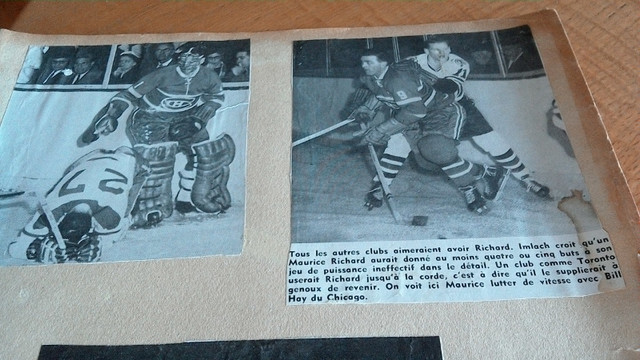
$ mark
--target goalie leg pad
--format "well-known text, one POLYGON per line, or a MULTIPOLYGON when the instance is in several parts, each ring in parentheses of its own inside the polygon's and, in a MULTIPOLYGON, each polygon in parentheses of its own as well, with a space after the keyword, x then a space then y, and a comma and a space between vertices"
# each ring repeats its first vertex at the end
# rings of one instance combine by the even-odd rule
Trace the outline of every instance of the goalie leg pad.
POLYGON ((143 158, 149 162, 150 173, 141 188, 137 199, 132 211, 132 226, 137 227, 151 226, 172 215, 173 204, 171 184, 174 171, 175 159, 177 148, 177 142, 170 142, 151 145, 138 144, 134 148, 143 158))
POLYGON ((196 154, 196 177, 192 188, 191 199, 196 208, 202 212, 211 213, 219 213, 230 207, 231 199, 227 186, 229 175, 229 164, 233 161, 235 154, 235 145, 231 137, 227 134, 223 134, 216 139, 194 144, 192 148, 196 154))

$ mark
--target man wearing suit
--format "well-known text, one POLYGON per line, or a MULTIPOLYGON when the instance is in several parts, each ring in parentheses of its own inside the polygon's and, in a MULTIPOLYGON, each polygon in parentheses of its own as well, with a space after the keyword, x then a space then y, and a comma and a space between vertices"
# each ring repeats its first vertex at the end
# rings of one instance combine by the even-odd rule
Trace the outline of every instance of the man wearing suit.
POLYGON ((36 84, 49 85, 64 85, 69 84, 72 80, 73 71, 69 67, 71 59, 73 55, 73 47, 67 47, 64 46, 60 47, 52 47, 47 51, 46 55, 48 59, 46 67, 37 79, 36 84))
POLYGON ((90 84, 100 84, 103 79, 103 72, 96 68, 93 54, 89 51, 85 49, 81 49, 76 53, 76 58, 74 62, 72 80, 71 84, 77 85, 90 84))
POLYGON ((146 60, 142 62, 141 67, 141 72, 142 76, 146 75, 158 69, 172 65, 176 64, 174 57, 175 51, 175 47, 173 43, 167 42, 169 43, 163 43, 153 44, 149 50, 149 53, 153 54, 153 57, 149 56, 146 60))

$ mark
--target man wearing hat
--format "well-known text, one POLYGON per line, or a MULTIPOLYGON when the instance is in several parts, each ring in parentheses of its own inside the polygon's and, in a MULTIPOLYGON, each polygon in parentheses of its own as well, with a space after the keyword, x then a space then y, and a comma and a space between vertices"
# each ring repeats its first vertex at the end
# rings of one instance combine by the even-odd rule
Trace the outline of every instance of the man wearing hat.
POLYGON ((206 127, 224 101, 221 81, 215 73, 203 66, 206 49, 201 43, 185 43, 177 50, 178 64, 161 68, 147 75, 111 99, 109 104, 98 113, 91 124, 79 139, 79 146, 85 146, 114 131, 118 125, 118 120, 127 109, 134 107, 127 121, 126 133, 135 148, 151 165, 151 175, 144 185, 132 213, 134 226, 147 226, 152 225, 171 215, 174 207, 171 185, 176 153, 181 152, 187 157, 187 164, 181 174, 180 189, 175 206, 179 212, 199 211, 209 213, 219 213, 230 207, 230 196, 226 186, 229 175, 229 166, 235 154, 235 144, 229 135, 224 134, 211 141, 206 127))
POLYGON ((140 78, 139 66, 142 55, 142 50, 140 45, 134 45, 130 47, 127 45, 121 45, 121 48, 125 50, 120 55, 118 59, 118 66, 111 75, 110 84, 132 84, 140 78))
POLYGON ((66 46, 61 46, 59 47, 51 47, 45 55, 48 58, 46 67, 37 79, 36 84, 49 85, 63 85, 71 83, 73 71, 69 67, 71 60, 75 48, 66 46))

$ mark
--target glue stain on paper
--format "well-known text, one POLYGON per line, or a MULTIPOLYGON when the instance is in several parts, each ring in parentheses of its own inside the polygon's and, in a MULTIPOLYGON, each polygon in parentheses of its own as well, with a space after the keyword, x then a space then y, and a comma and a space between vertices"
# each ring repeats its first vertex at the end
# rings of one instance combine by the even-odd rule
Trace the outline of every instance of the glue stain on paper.
MULTIPOLYGON (((572 195, 562 198, 557 205, 558 209, 567 215, 575 226, 576 232, 579 239, 579 243, 581 244, 594 239, 586 238, 584 234, 588 231, 588 225, 598 221, 598 219, 594 209, 589 201, 584 200, 582 191, 578 190, 571 190, 572 195)), ((605 292, 611 290, 612 286, 605 278, 601 276, 598 285, 598 291, 605 292)), ((587 251, 586 258, 593 257, 593 254, 590 255, 587 251)), ((587 250, 588 250, 586 246, 582 245, 587 250)))

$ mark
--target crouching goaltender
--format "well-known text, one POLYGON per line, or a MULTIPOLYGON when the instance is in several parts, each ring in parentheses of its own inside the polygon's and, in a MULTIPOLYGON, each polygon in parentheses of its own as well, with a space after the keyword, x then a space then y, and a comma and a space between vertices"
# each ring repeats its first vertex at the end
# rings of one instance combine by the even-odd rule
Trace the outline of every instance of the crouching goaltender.
POLYGON ((172 215, 174 207, 181 213, 196 211, 216 214, 224 211, 230 207, 231 200, 227 185, 229 174, 229 165, 235 156, 235 145, 229 134, 223 134, 212 140, 206 128, 207 124, 222 105, 224 100, 221 81, 215 73, 202 66, 206 49, 200 42, 184 44, 176 50, 178 64, 161 68, 143 77, 127 89, 115 95, 105 107, 100 110, 78 141, 79 146, 85 146, 115 131, 124 112, 130 110, 126 124, 126 133, 134 148, 150 165, 150 173, 140 191, 132 211, 132 227, 145 227, 153 225, 172 215), (180 172, 180 188, 174 201, 171 186, 177 152, 183 153, 188 158, 184 170, 180 172))

